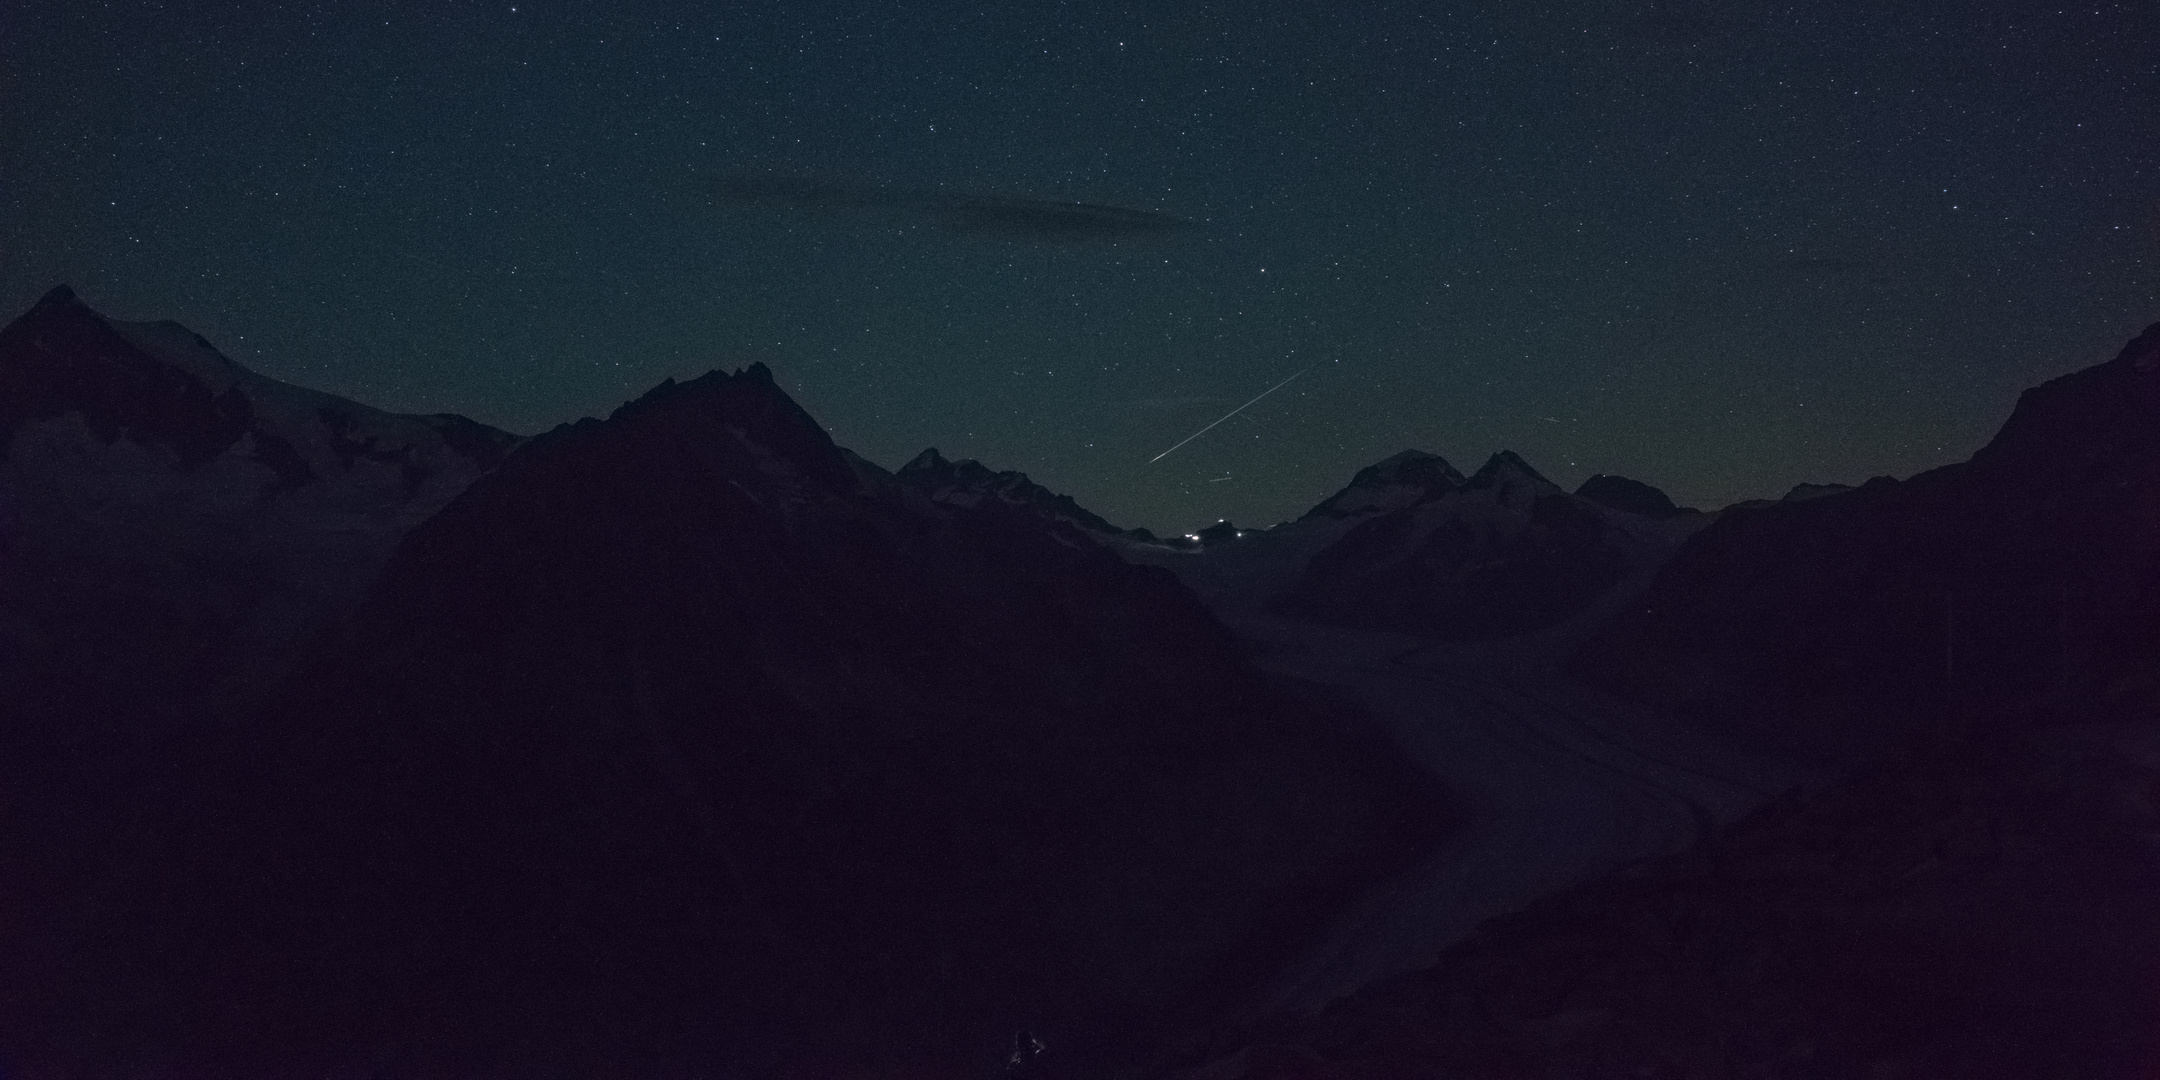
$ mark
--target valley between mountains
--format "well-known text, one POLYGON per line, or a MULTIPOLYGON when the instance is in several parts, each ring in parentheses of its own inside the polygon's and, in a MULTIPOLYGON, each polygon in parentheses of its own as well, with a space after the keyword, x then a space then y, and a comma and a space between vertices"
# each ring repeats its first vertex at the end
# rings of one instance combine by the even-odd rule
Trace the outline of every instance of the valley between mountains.
POLYGON ((178 324, 113 321, 61 286, 0 333, 0 1062, 27 1076, 355 1075, 1449 1077, 2145 1076, 2160 1053, 2160 531, 2160 326, 2105 362, 2030 390, 1971 462, 1700 512, 1623 476, 1563 489, 1505 450, 1471 473, 1415 449, 1374 464, 1294 522, 1165 538, 1119 527, 1019 474, 927 451, 892 472, 843 448, 758 365, 660 386, 612 413, 525 438, 452 415, 398 415, 251 373, 178 324))

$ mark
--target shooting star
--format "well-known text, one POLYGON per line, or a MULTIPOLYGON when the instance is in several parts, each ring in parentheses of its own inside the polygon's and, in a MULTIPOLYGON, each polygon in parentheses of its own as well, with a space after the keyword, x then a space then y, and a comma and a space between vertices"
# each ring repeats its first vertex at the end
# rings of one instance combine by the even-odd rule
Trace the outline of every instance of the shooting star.
POLYGON ((1150 460, 1149 464, 1156 462, 1214 427, 1236 415, 1312 369, 1308 366, 1277 384, 1210 424, 1150 460))
POLYGON ((1225 475, 1227 476, 1212 479, 1208 482, 1212 483, 1229 481, 1233 479, 1233 476, 1225 475))

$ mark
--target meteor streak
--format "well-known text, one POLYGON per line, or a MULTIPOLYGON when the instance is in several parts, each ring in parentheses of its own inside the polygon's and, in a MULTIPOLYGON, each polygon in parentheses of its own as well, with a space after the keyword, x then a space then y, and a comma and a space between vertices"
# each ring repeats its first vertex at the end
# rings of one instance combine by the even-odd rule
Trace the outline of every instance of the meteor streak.
POLYGON ((1259 395, 1228 413, 1150 460, 1149 464, 1156 462, 1214 427, 1236 415, 1312 369, 1312 366, 1308 366, 1273 386, 1259 395))

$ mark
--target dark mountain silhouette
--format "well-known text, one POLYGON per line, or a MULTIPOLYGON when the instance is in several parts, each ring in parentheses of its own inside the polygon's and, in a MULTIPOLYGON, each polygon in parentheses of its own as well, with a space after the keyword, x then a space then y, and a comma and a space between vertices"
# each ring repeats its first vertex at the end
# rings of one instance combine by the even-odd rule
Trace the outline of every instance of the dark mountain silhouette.
MULTIPOLYGON (((0 331, 0 882, 0 1014, 19 1023, 0 1033, 1 1054, 21 1051, 37 1030, 18 1009, 67 1002, 95 1040, 125 1033, 96 1019, 113 997, 70 997, 66 991, 147 961, 160 943, 131 956, 108 939, 124 888, 155 860, 159 811, 152 796, 182 732, 237 714, 266 693, 308 635, 352 608, 403 534, 504 458, 518 439, 458 415, 400 416, 251 373, 175 322, 127 323, 99 316, 62 285, 0 331)), ((127 980, 114 977, 108 995, 132 993, 127 980)))
POLYGON ((927 448, 893 475, 903 485, 922 492, 939 505, 961 512, 976 510, 986 499, 1010 506, 1027 508, 1047 522, 1060 522, 1097 537, 1130 536, 1142 539, 1153 539, 1146 530, 1124 530, 1080 506, 1072 497, 1048 490, 1019 471, 995 471, 970 458, 955 463, 944 458, 936 448, 927 448))
POLYGON ((179 324, 107 321, 61 285, 0 331, 0 616, 0 684, 11 690, 12 735, 79 743, 169 727, 219 702, 261 689, 306 632, 349 607, 400 537, 506 454, 516 437, 457 416, 398 416, 248 372, 179 324))
POLYGON ((1574 658, 1579 674, 1707 728, 1735 728, 1862 769, 1820 790, 1793 793, 1685 855, 1649 860, 1493 921, 1424 970, 1376 983, 1314 1017, 1284 1016, 1197 1041, 1165 1071, 1189 1080, 1388 1080, 1438 1076, 2147 1077, 2160 1065, 2160 935, 2150 914, 2160 890, 2160 328, 2154 326, 2110 362, 2029 389, 1997 436, 1967 463, 1860 486, 1800 485, 1783 499, 1729 508, 1682 547, 1644 596, 1574 658))
POLYGON ((1852 490, 1799 490, 1776 504, 1731 509, 1684 547, 1643 600, 1580 655, 1576 669, 1605 685, 1707 722, 1739 724, 1830 751, 1903 738, 1919 723, 2029 721, 2064 715, 2148 714, 2160 700, 2160 483, 2160 326, 2132 341, 2116 359, 2026 391, 1998 435, 1970 460, 1899 481, 1882 477, 1852 490))
POLYGON ((49 1052, 338 1064, 362 1059, 527 1072, 703 1059, 754 1066, 972 1060, 1029 1027, 1069 1061, 1134 1053, 1179 1027, 1235 1006, 1342 901, 1430 848, 1448 815, 1432 785, 1357 717, 1314 705, 1248 667, 1230 636, 1174 578, 1067 535, 1025 501, 953 506, 845 453, 756 367, 661 387, 613 414, 536 437, 406 537, 358 611, 320 638, 252 722, 202 732, 163 774, 172 821, 144 825, 142 865, 99 886, 120 896, 77 944, 28 949, 35 993, 12 1003, 49 1052))
POLYGON ((1690 853, 1647 861, 1492 921, 1429 968, 1382 981, 1310 1018, 1279 1017, 1194 1046, 1167 1070, 1187 1080, 1413 1080, 1438 1076, 1659 1076, 2023 1078, 2049 1075, 2141 1080, 2159 1065, 2160 923, 2150 915, 2160 888, 2160 757, 2095 742, 1992 737, 1944 742, 1876 767, 1825 792, 1783 799, 1690 853))
POLYGON ((1688 512, 1685 508, 1677 507, 1663 491, 1649 484, 1616 475, 1599 474, 1586 479, 1576 490, 1575 495, 1611 508, 1650 517, 1667 517, 1688 512))
POLYGON ((268 691, 308 635, 351 609, 403 534, 504 458, 517 438, 458 416, 399 416, 251 373, 175 322, 129 323, 100 317, 63 285, 0 331, 0 913, 0 1056, 23 1052, 42 1029, 23 1009, 65 1012, 86 1043, 126 1039, 125 1025, 107 1006, 140 988, 121 973, 148 962, 166 942, 121 949, 112 938, 117 906, 159 858, 161 815, 153 794, 182 732, 241 712, 268 691))
POLYGON ((1360 470, 1343 490, 1316 505, 1304 517, 1342 519, 1381 511, 1398 510, 1443 497, 1461 488, 1466 482, 1464 477, 1439 456, 1413 449, 1403 451, 1380 462, 1360 470))
POLYGON ((1624 477, 1595 476, 1571 496, 1504 451, 1470 477, 1417 450, 1377 463, 1295 523, 1166 544, 1114 525, 1021 475, 927 452, 893 474, 837 446, 760 368, 664 385, 614 413, 525 441, 455 416, 397 416, 246 372, 178 325, 106 321, 61 288, 0 333, 0 1067, 99 1073, 417 1071, 992 1075, 1017 1050, 1031 1076, 1123 1069, 1168 1043, 1193 1080, 1481 1075, 2143 1075, 2160 958, 2150 920, 2160 789, 2160 325, 2109 363, 2036 387, 1975 459, 1906 480, 1816 486, 1702 515, 1624 477), (1614 836, 1540 872, 1570 887, 1448 949, 1430 970, 1366 985, 1420 939, 1386 896, 1461 904, 1479 885, 1397 872, 1477 838, 1488 868, 1532 858, 1507 837, 1556 822, 1614 836), (1691 852, 1607 874, 1597 852, 1653 853, 1669 819, 1705 834, 1787 783, 1712 745, 1782 746, 1846 780, 1787 798, 1691 852), (1249 1020, 1310 945, 1368 988, 1311 1019, 1249 1020), (1450 805, 1422 768, 1471 790, 1486 769, 1533 796, 1450 805), (1764 793, 1720 820, 1696 796, 1759 779, 1764 793), (1424 637, 1418 650, 1342 625, 1424 637))
POLYGON ((1467 480, 1438 456, 1410 450, 1359 472, 1348 487, 1315 507, 1301 522, 1362 518, 1353 528, 1312 556, 1275 605, 1282 614, 1318 621, 1451 640, 1499 638, 1547 627, 1585 608, 1623 581, 1642 559, 1662 557, 1672 543, 1650 520, 1671 517, 1671 503, 1652 487, 1610 476, 1590 490, 1607 498, 1567 494, 1511 452, 1499 452, 1467 480), (1613 504, 1613 491, 1651 508, 1648 512, 1613 504))

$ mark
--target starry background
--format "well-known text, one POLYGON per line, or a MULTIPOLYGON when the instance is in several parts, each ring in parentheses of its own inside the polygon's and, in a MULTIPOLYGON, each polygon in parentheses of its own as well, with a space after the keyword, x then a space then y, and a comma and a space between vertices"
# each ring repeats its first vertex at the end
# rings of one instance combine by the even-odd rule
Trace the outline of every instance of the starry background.
POLYGON ((1567 486, 1601 470, 1643 478, 1698 506, 1780 493, 1792 483, 1903 475, 1966 456, 1992 434, 2024 386, 2107 358, 2160 309, 2160 9, 2145 1, 2065 7, 1984 0, 1590 3, 863 3, 109 3, 14 0, 0 19, 0 302, 11 316, 61 280, 114 317, 180 319, 256 370, 398 411, 455 411, 523 433, 608 410, 663 378, 764 361, 841 442, 890 467, 928 446, 1028 473, 1122 524, 1180 531, 1224 516, 1251 526, 1295 516, 1372 461, 1414 445, 1469 468, 1509 447, 1567 486), (1055 226, 1059 200, 1170 215, 1055 226), (1290 385, 1156 463, 1149 458, 1298 371, 1290 385), (992 227, 957 227, 982 207, 1004 210, 992 227))

